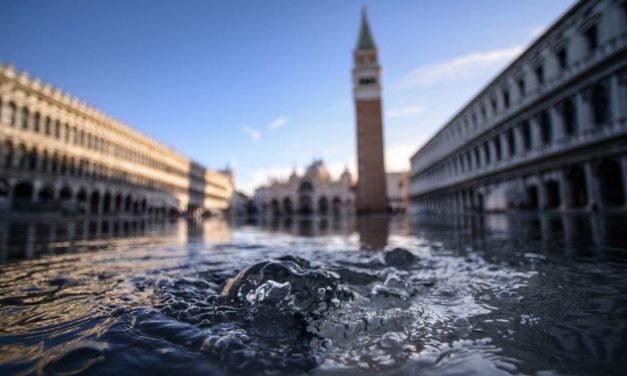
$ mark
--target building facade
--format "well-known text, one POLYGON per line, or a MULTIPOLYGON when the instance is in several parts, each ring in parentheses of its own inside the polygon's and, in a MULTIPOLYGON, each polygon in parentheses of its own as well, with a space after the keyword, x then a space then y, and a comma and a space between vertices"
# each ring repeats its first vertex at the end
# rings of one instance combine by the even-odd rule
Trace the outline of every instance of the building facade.
POLYGON ((386 185, 388 208, 389 213, 405 213, 407 209, 409 201, 409 174, 406 172, 390 172, 386 173, 386 185))
POLYGON ((355 196, 353 191, 351 174, 347 169, 342 173, 339 180, 333 180, 322 160, 316 160, 308 167, 303 175, 299 175, 294 171, 287 180, 273 180, 268 184, 257 189, 254 196, 254 201, 258 211, 265 215, 277 216, 282 215, 349 215, 354 213, 355 196))
POLYGON ((353 93, 356 111, 356 119, 358 176, 359 178, 356 191, 356 204, 358 213, 387 212, 386 193, 386 182, 384 160, 383 123, 381 99, 381 67, 378 62, 378 51, 371 33, 364 8, 362 14, 361 27, 356 48, 353 54, 354 61, 353 76, 353 93))
POLYGON ((229 175, 210 170, 168 147, 109 117, 98 110, 24 73, 16 73, 12 66, 0 66, 0 210, 53 211, 97 215, 115 214, 156 215, 185 212, 197 214, 206 211, 221 211, 226 209, 233 190, 232 180, 229 175))
POLYGON ((477 210, 498 211, 516 209, 546 210, 570 210, 626 209, 627 198, 627 0, 591 0, 578 2, 491 82, 411 157, 410 195, 412 211, 446 210, 450 211, 477 210))

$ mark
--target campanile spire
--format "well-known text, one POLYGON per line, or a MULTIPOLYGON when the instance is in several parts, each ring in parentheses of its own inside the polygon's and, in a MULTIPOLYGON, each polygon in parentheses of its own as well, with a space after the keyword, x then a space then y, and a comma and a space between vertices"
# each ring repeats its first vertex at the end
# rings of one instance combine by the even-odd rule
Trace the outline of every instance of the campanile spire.
POLYGON ((361 24, 356 47, 353 53, 353 93, 356 111, 358 178, 356 197, 357 211, 361 213, 379 213, 387 211, 387 201, 384 156, 383 123, 381 97, 382 90, 381 81, 381 67, 378 60, 378 51, 368 23, 365 6, 362 10, 361 24))

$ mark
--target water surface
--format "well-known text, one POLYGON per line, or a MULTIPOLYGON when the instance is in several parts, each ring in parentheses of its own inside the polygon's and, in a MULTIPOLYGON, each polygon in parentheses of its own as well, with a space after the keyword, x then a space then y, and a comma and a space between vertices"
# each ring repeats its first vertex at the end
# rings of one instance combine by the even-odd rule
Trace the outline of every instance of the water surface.
POLYGON ((298 374, 481 375, 626 374, 627 368, 627 279, 626 217, 622 215, 572 215, 479 215, 419 217, 413 220, 376 218, 353 220, 283 220, 228 223, 219 219, 201 222, 120 220, 80 221, 0 222, 0 373, 89 374, 141 373, 170 374, 179 371, 189 374, 298 374), (232 299, 220 295, 226 282, 251 265, 266 261, 298 269, 297 278, 283 284, 270 281, 232 299), (311 292, 305 306, 294 295, 311 292))

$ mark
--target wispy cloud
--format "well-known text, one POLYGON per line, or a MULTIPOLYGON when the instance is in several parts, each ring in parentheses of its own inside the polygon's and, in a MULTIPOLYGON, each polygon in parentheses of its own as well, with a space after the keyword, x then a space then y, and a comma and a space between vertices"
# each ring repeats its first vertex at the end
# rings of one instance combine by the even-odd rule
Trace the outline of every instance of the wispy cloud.
POLYGON ((246 126, 241 129, 243 133, 253 141, 256 142, 260 140, 261 138, 261 132, 257 129, 250 127, 246 126))
POLYGON ((284 127, 288 122, 288 118, 285 116, 279 116, 270 123, 268 127, 271 130, 277 130, 284 127))
POLYGON ((519 45, 507 48, 486 51, 474 52, 441 62, 418 67, 406 75, 400 82, 400 87, 429 86, 439 82, 456 80, 471 77, 477 73, 482 72, 486 69, 492 69, 512 59, 523 51, 523 46, 519 45))
POLYGON ((412 143, 401 142, 390 145, 386 148, 385 156, 386 170, 389 171, 405 171, 409 170, 410 165, 409 160, 410 156, 417 150, 416 145, 412 143))
POLYGON ((425 111, 426 107, 422 105, 418 104, 411 104, 400 104, 392 106, 386 114, 388 118, 392 119, 405 117, 417 114, 425 111))

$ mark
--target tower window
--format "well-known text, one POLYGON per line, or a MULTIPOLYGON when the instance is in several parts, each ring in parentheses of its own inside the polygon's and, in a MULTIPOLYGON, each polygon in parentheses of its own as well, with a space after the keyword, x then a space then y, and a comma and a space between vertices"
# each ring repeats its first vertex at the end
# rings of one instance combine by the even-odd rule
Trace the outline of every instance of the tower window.
POLYGON ((359 83, 362 85, 370 85, 376 83, 376 79, 373 77, 364 77, 359 79, 359 83))

